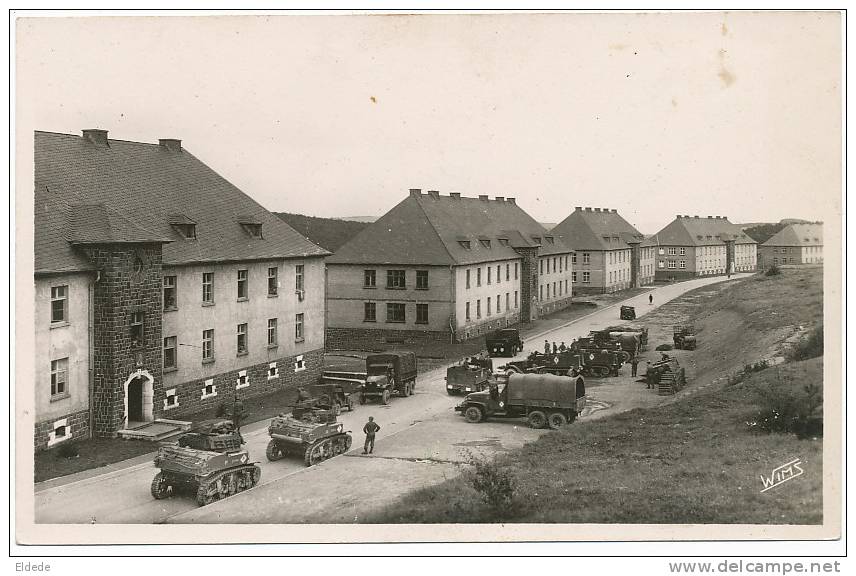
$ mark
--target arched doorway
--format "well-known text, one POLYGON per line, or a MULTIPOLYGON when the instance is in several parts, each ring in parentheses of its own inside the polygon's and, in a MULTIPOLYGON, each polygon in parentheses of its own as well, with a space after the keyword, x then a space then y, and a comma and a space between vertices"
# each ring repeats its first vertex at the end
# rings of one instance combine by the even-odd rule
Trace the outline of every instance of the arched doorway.
POLYGON ((150 373, 144 370, 138 370, 129 376, 124 385, 124 400, 125 416, 123 428, 129 428, 153 420, 153 379, 150 373))

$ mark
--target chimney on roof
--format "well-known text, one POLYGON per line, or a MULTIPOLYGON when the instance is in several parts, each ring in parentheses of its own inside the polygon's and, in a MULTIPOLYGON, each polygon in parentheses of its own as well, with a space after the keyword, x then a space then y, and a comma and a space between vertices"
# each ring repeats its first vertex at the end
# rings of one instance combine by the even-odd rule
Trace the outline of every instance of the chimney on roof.
POLYGON ((577 206, 573 209, 576 211, 582 211, 582 207, 578 206, 577 206))
POLYGON ((516 198, 514 197, 507 197, 506 200, 508 202, 516 205, 516 198))
POLYGON ((100 129, 84 129, 82 132, 83 138, 93 144, 100 147, 105 147, 109 146, 108 141, 108 131, 100 129))
POLYGON ((450 194, 450 198, 456 199, 460 199, 461 196, 460 193, 453 192, 451 193, 450 194))
POLYGON ((420 197, 421 195, 421 189, 419 188, 412 188, 408 191, 410 192, 410 196, 416 197, 420 197))
POLYGON ((617 209, 612 209, 611 212, 613 213, 617 213, 617 209))
POLYGON ((489 199, 488 195, 479 195, 479 200, 486 201, 489 199))
POLYGON ((676 217, 676 219, 679 219, 683 217, 679 214, 677 214, 676 217))
POLYGON ((172 152, 179 152, 182 150, 181 141, 180 139, 159 139, 159 145, 164 148, 172 152))
POLYGON ((439 191, 435 190, 428 190, 427 192, 430 197, 436 199, 440 198, 439 197, 439 191))
POLYGON ((585 207, 585 211, 587 212, 591 212, 591 207, 585 207))
POLYGON ((500 202, 504 201, 505 198, 502 196, 497 196, 496 195, 495 200, 500 202))
POLYGON ((600 212, 601 210, 601 209, 596 207, 595 209, 594 207, 594 211, 596 212, 600 212))

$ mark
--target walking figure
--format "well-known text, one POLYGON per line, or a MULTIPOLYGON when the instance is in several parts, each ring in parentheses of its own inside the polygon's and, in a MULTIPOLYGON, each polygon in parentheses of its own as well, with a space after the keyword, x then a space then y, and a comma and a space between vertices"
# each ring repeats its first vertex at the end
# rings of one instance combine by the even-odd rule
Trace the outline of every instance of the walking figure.
POLYGON ((632 376, 635 377, 637 376, 637 368, 639 361, 638 357, 634 357, 631 361, 632 376))
POLYGON ((550 354, 550 350, 551 350, 548 340, 545 340, 544 345, 544 353, 546 354, 550 354))
POLYGON ((558 347, 556 343, 554 341, 552 344, 552 353, 555 354, 557 353, 558 349, 558 347))
POLYGON ((652 305, 653 301, 653 295, 649 293, 649 305, 652 305))
POLYGON ((373 450, 376 432, 380 430, 380 426, 374 422, 374 418, 370 416, 367 423, 364 426, 363 431, 366 435, 363 454, 370 454, 373 450))

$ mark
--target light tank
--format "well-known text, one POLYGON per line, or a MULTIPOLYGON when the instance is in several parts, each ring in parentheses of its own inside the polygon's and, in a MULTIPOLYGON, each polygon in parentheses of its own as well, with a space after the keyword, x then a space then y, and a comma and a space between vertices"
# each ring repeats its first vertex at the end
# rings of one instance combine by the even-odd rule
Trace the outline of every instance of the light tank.
POLYGON ((307 467, 348 451, 353 443, 350 433, 343 431, 343 424, 338 422, 334 411, 321 409, 314 407, 295 407, 291 414, 282 414, 272 419, 268 429, 271 439, 267 447, 266 456, 269 461, 279 460, 289 455, 302 456, 307 467))

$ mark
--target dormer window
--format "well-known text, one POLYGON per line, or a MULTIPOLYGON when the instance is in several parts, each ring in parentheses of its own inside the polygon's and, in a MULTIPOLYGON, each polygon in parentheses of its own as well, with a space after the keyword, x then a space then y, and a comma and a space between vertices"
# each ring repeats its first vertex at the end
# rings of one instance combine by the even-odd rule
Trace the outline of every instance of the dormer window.
POLYGON ((553 244, 554 242, 554 238, 551 236, 547 236, 545 237, 546 239, 548 244, 553 244))
POLYGON ((249 236, 253 238, 262 238, 262 222, 255 217, 243 216, 238 217, 238 222, 249 236))
POLYGON ((480 244, 485 248, 490 249, 491 247, 491 241, 488 239, 479 239, 480 244))
POLYGON ((819 242, 819 238, 815 237, 814 240, 814 242, 819 242))
POLYGON ((509 239, 507 238, 499 238, 499 243, 503 246, 508 246, 509 244, 509 239))
POLYGON ((809 238, 804 238, 804 242, 809 242, 809 238))
POLYGON ((603 236, 603 240, 608 243, 610 242, 610 237, 608 236, 603 236))
POLYGON ((471 242, 468 240, 459 240, 458 242, 461 247, 467 250, 471 250, 471 242))
POLYGON ((539 236, 533 236, 531 237, 533 241, 533 242, 537 244, 541 244, 541 237, 539 236))
POLYGON ((701 235, 697 235, 697 239, 700 240, 704 239, 703 238, 703 236, 701 235))
POLYGON ((184 239, 196 239, 196 223, 184 214, 173 214, 168 217, 169 224, 184 239))

